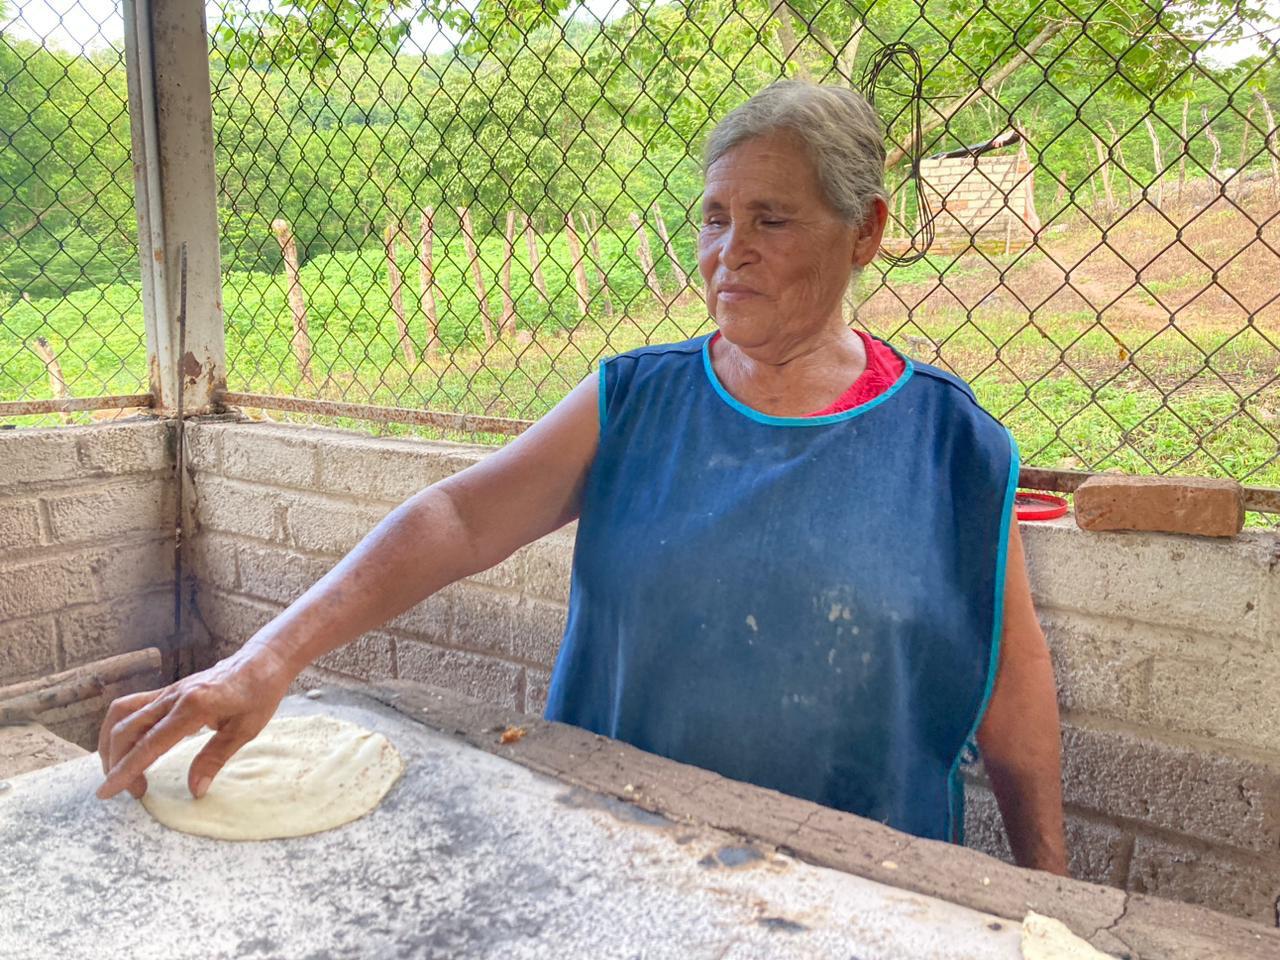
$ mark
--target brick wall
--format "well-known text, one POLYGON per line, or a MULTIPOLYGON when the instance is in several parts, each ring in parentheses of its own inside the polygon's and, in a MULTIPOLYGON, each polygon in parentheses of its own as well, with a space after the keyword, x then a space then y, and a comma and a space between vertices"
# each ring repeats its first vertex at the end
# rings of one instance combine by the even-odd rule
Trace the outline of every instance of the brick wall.
MULTIPOLYGON (((111 655, 148 646, 170 647, 173 622, 174 506, 169 426, 162 422, 140 421, 98 426, 0 432, 0 686, 48 674, 111 655)), ((89 719, 72 733, 77 740, 84 731, 97 724, 89 719)))
MULTIPOLYGON (((1280 537, 1257 532, 1224 542, 1145 534, 1088 534, 1065 522, 1023 525, 1037 602, 1052 647, 1064 716, 1064 766, 1073 870, 1080 877, 1190 901, 1274 925, 1280 882, 1280 537)), ((200 615, 222 653, 240 643, 319 576, 379 518, 410 493, 483 457, 485 448, 354 437, 347 434, 273 425, 203 424, 189 428, 201 527, 192 544, 200 615)), ((527 547, 495 569, 450 589, 322 663, 308 679, 337 681, 398 676, 426 681, 528 711, 540 711, 565 616, 572 538, 566 531, 527 547)), ((974 771, 967 820, 970 845, 1007 857, 1007 846, 992 799, 974 771)))
MULTIPOLYGON (((197 424, 187 430, 195 482, 198 535, 192 540, 190 562, 199 584, 195 614, 208 631, 218 656, 239 645, 324 573, 394 506, 421 488, 474 462, 485 448, 409 441, 375 440, 345 433, 266 425, 197 424)), ((561 533, 527 547, 497 567, 443 591, 359 641, 322 659, 312 675, 322 679, 376 679, 396 677, 431 683, 522 710, 539 712, 544 704, 549 673, 564 627, 572 537, 561 533)))
POLYGON ((921 177, 931 208, 936 216, 934 227, 941 248, 959 241, 967 244, 972 236, 975 240, 1003 243, 1007 240, 1013 248, 1022 248, 1031 242, 1040 225, 1034 206, 1033 173, 1027 156, 1020 154, 922 160, 921 177))

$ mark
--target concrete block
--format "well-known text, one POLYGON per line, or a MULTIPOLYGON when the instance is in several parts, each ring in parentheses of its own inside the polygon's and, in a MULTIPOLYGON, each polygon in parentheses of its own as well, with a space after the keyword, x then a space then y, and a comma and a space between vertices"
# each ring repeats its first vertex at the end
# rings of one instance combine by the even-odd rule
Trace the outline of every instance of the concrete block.
POLYGON ((337 557, 347 554, 389 511, 391 507, 358 505, 337 499, 299 494, 290 494, 281 499, 287 507, 287 528, 293 544, 302 549, 337 557))
POLYGON ((469 445, 390 440, 355 437, 332 437, 323 442, 320 453, 321 487, 328 492, 397 504, 428 486, 477 462, 487 451, 469 445))
POLYGON ((503 707, 516 708, 522 668, 494 658, 438 647, 417 641, 401 639, 397 641, 397 661, 400 678, 419 681, 459 692, 503 707))
POLYGON ((164 472, 172 471, 174 450, 170 435, 174 428, 168 421, 157 420, 128 423, 97 425, 79 429, 76 434, 79 444, 79 456, 86 475, 110 475, 164 472))
POLYGON ((468 578, 470 582, 517 592, 527 596, 568 605, 574 540, 572 536, 557 531, 520 549, 507 559, 494 567, 468 578))
POLYGON ((1129 877, 1129 890, 1203 906, 1270 926, 1275 926, 1280 895, 1280 856, 1261 858, 1211 849, 1195 842, 1140 834, 1136 841, 1129 877))
POLYGON ((84 556, 75 554, 59 554, 21 563, 0 566, 0 621, 22 618, 55 611, 69 604, 91 602, 98 599, 98 582, 94 572, 88 565, 84 556))
POLYGON ((567 605, 569 598, 575 533, 560 531, 542 538, 521 550, 523 563, 521 590, 528 596, 567 605))
POLYGON ((317 450, 314 438, 305 432, 282 430, 242 423, 238 428, 225 431, 221 438, 222 472, 225 476, 264 484, 297 487, 312 487, 317 479, 317 450))
POLYGON ((1039 617, 1050 649, 1062 709, 1136 722, 1145 722, 1151 715, 1150 692, 1151 663, 1159 650, 1159 640, 1170 632, 1129 621, 1104 620, 1068 611, 1044 610, 1039 617))
POLYGON ((368 681, 390 679, 396 677, 395 660, 395 641, 384 633, 369 633, 348 644, 318 658, 315 662, 316 666, 362 680, 368 681))
POLYGON ((196 609, 199 617, 213 639, 221 657, 238 649, 259 630, 273 619, 283 608, 278 605, 251 600, 221 590, 206 588, 197 593, 196 609))
POLYGON ((524 711, 528 714, 541 717, 545 713, 551 676, 550 672, 528 667, 525 672, 525 700, 524 711))
POLYGON ((1064 802, 1107 817, 1124 817, 1211 842, 1259 852, 1280 850, 1280 766, 1231 755, 1221 748, 1201 748, 1156 741, 1119 728, 1097 730, 1069 724, 1063 730, 1064 802))
POLYGON ((173 592, 171 588, 151 591, 129 600, 70 608, 57 613, 57 617, 65 654, 66 668, 121 653, 153 646, 165 651, 171 647, 174 629, 173 592))
POLYGON ((189 541, 183 564, 201 585, 206 584, 236 593, 240 583, 238 565, 240 541, 231 536, 211 531, 201 531, 189 541))
POLYGON ((333 567, 334 561, 312 557, 280 548, 241 542, 238 546, 239 592, 245 595, 286 604, 291 603, 333 567))
MULTIPOLYGON (((1115 824, 1089 817, 1068 809, 1065 818, 1065 831, 1069 873, 1073 878, 1113 886, 1124 886, 1133 840, 1115 824)), ((967 784, 965 798, 965 845, 1011 865, 1014 861, 1007 834, 995 797, 985 785, 967 784)))
POLYGON ((174 542, 172 537, 143 540, 119 545, 103 550, 95 550, 88 558, 87 568, 96 582, 99 599, 128 597, 149 588, 163 586, 171 588, 174 578, 174 542))
POLYGON ((48 675, 58 671, 59 667, 58 646, 53 618, 49 615, 35 618, 0 624, 0 686, 48 675))
POLYGON ((80 463, 75 430, 49 430, 0 431, 0 489, 21 485, 30 493, 30 485, 51 481, 75 479, 84 476, 84 471, 80 463))
POLYGON ((0 501, 0 552, 26 549, 39 546, 41 541, 38 502, 33 500, 10 500, 0 501))
POLYGON ((219 423, 206 423, 194 418, 188 421, 185 429, 184 442, 188 469, 195 473, 221 473, 221 437, 227 424, 219 423))
POLYGON ((426 599, 390 621, 388 627, 407 634, 415 639, 436 643, 448 643, 451 630, 453 601, 451 596, 459 588, 453 587, 444 590, 426 599))
POLYGON ((567 612, 564 606, 526 599, 476 586, 458 585, 450 590, 454 613, 450 637, 452 645, 495 653, 547 668, 553 665, 563 634, 567 612))
POLYGON ((1021 526, 1036 605, 1074 610, 1100 617, 1124 618, 1160 625, 1194 630, 1204 634, 1259 639, 1258 603, 1274 550, 1274 535, 1247 533, 1226 541, 1151 533, 1085 533, 1066 519, 1021 526))
POLYGON ((104 540, 135 531, 169 531, 174 526, 176 489, 173 483, 157 477, 139 477, 91 487, 79 488, 61 495, 45 497, 54 541, 60 543, 80 543, 104 540))
POLYGON ((1093 476, 1083 483, 1075 493, 1074 504, 1077 523, 1083 529, 1097 531, 1119 530, 1152 531, 1214 537, 1233 537, 1243 529, 1244 517, 1243 490, 1236 481, 1203 477, 1168 477, 1109 475, 1093 476))
POLYGON ((1280 662, 1274 655, 1260 654, 1252 649, 1218 649, 1206 645, 1208 656, 1160 657, 1152 660, 1150 678, 1152 723, 1161 728, 1176 730, 1221 741, 1228 741, 1270 752, 1280 760, 1280 662))
POLYGON ((199 475, 196 484, 196 518, 200 529, 247 536, 262 540, 285 541, 286 498, 291 495, 279 490, 203 475, 199 475))

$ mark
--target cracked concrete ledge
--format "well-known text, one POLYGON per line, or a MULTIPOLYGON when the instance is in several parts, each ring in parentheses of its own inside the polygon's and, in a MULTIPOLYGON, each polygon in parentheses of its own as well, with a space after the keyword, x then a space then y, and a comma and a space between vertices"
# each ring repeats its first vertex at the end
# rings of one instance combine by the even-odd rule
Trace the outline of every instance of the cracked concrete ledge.
POLYGON ((1280 932, 1200 907, 1017 868, 970 849, 909 836, 878 823, 662 758, 574 727, 553 723, 408 680, 355 688, 429 727, 458 737, 472 745, 568 783, 616 797, 674 820, 716 828, 778 849, 810 863, 1021 922, 1029 909, 1057 918, 1100 950, 1132 960, 1271 960, 1280 955, 1280 932), (500 743, 500 732, 510 725, 525 728, 525 736, 509 744, 500 743))

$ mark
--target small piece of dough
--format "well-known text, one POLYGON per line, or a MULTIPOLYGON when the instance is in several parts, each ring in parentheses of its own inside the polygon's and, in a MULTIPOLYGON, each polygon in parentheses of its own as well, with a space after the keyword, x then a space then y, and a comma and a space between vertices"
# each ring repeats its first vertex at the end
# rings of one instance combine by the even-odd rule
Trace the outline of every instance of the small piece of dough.
POLYGON ((189 765, 213 733, 192 736, 173 747, 147 773, 148 788, 141 803, 159 823, 181 832, 229 840, 258 840, 302 836, 324 831, 356 820, 373 810, 403 772, 403 760, 385 737, 344 721, 320 715, 274 718, 253 741, 241 748, 221 770, 202 799, 193 798, 187 786, 189 765))
POLYGON ((1099 951, 1086 941, 1072 933, 1068 927, 1059 920, 1032 912, 1028 912, 1022 923, 1021 950, 1024 960, 1115 960, 1111 955, 1099 951))

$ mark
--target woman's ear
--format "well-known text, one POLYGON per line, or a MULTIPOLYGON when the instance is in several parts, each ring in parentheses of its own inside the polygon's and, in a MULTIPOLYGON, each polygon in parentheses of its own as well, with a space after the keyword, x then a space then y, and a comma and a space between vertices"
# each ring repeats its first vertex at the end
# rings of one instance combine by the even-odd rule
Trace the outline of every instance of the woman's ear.
POLYGON ((859 228, 853 251, 853 263, 856 270, 864 267, 872 261, 879 250, 889 214, 888 206, 883 197, 874 196, 865 217, 859 228))

